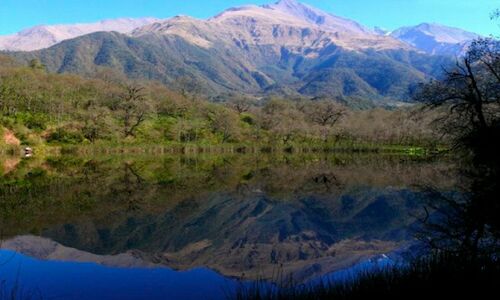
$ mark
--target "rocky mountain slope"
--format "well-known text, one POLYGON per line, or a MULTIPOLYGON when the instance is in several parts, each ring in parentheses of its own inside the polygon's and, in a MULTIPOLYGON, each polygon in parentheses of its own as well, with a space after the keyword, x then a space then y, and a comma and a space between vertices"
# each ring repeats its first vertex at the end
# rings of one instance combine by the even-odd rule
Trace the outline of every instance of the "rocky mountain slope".
POLYGON ((7 211, 3 215, 4 239, 9 240, 0 246, 43 259, 90 261, 109 265, 120 262, 130 266, 159 264, 176 269, 184 270, 202 266, 211 268, 229 276, 240 276, 245 272, 247 278, 271 277, 281 264, 284 271, 293 273, 296 280, 312 278, 349 266, 362 259, 390 252, 404 245, 413 235, 408 226, 415 222, 415 216, 423 216, 428 194, 417 187, 431 186, 440 191, 450 191, 456 186, 452 161, 402 159, 398 156, 381 158, 369 155, 307 158, 255 157, 238 155, 225 158, 144 157, 98 158, 57 159, 32 161, 35 165, 21 164, 0 186, 7 211), (11 239, 30 234, 40 235, 53 241, 43 241, 33 238, 11 239), (32 201, 19 201, 19 195, 32 195, 32 201), (46 170, 33 179, 32 170, 42 169, 46 170))
POLYGON ((407 44, 387 35, 380 35, 355 22, 326 13, 293 0, 282 0, 275 4, 260 6, 252 5, 229 9, 208 20, 201 20, 183 16, 156 22, 138 28, 128 35, 100 32, 65 41, 48 49, 27 53, 13 53, 19 60, 26 62, 37 57, 53 72, 71 72, 90 75, 102 67, 113 68, 133 78, 158 80, 171 86, 182 86, 201 94, 216 97, 238 93, 245 93, 258 96, 271 94, 288 95, 302 95, 314 97, 362 98, 380 102, 409 99, 412 89, 420 82, 437 74, 448 61, 443 57, 425 55, 407 44))
MULTIPOLYGON (((199 199, 186 200, 171 210, 158 215, 130 216, 113 224, 100 220, 67 224, 46 230, 43 235, 67 247, 79 249, 86 253, 95 253, 97 258, 107 257, 126 258, 129 252, 143 260, 157 263, 179 270, 186 270, 202 266, 206 266, 228 276, 240 276, 244 273, 252 279, 270 275, 282 263, 284 273, 293 273, 296 280, 302 281, 349 267, 363 259, 393 251, 406 243, 404 228, 414 221, 407 215, 416 211, 404 198, 409 196, 417 203, 422 197, 407 190, 396 190, 388 192, 372 189, 361 189, 351 194, 319 197, 312 195, 286 202, 277 201, 255 190, 244 196, 237 197, 233 194, 213 195, 199 199)), ((57 252, 48 257, 57 258, 57 252)), ((61 257, 66 257, 64 252, 60 252, 61 257)))

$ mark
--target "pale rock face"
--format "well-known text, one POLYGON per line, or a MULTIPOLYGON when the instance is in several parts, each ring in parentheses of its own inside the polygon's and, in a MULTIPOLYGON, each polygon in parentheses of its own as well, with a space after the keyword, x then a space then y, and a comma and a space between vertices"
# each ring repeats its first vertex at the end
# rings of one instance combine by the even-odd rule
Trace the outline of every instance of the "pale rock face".
POLYGON ((273 5, 262 6, 269 9, 280 11, 317 25, 329 30, 334 31, 351 32, 361 34, 373 33, 368 29, 354 21, 329 14, 308 5, 300 3, 294 0, 282 0, 273 5))
POLYGON ((460 29, 437 24, 424 23, 419 25, 411 27, 405 27, 398 29, 391 33, 392 36, 416 48, 429 54, 460 55, 466 48, 469 42, 481 36, 477 34, 465 31, 460 29))
POLYGON ((122 33, 126 33, 130 32, 134 29, 158 21, 158 19, 152 18, 142 18, 138 19, 122 18, 123 19, 106 20, 95 23, 66 25, 41 25, 27 29, 12 35, 4 36, 0 36, 0 50, 15 51, 32 51, 47 48, 62 41, 70 39, 95 32, 104 31, 114 31, 122 33))
POLYGON ((194 45, 207 49, 212 48, 215 44, 228 46, 236 44, 240 48, 259 46, 286 47, 293 52, 307 50, 307 56, 312 57, 317 56, 315 50, 334 45, 350 50, 418 49, 429 54, 439 54, 454 55, 462 53, 469 42, 479 36, 459 29, 436 24, 422 24, 412 27, 404 27, 391 32, 379 28, 369 29, 354 21, 333 15, 294 0, 281 0, 274 4, 259 6, 253 5, 231 8, 208 20, 201 20, 185 16, 180 16, 165 20, 150 18, 134 19, 126 18, 86 24, 38 26, 7 36, 0 36, 0 50, 15 51, 31 51, 47 48, 65 40, 100 31, 114 31, 139 36, 150 34, 177 36, 194 45))
POLYGON ((258 6, 250 5, 229 9, 214 17, 207 20, 202 20, 186 17, 177 17, 161 22, 154 23, 132 31, 132 36, 140 36, 148 34, 176 35, 195 45, 206 48, 210 48, 215 44, 237 45, 243 48, 253 46, 268 46, 275 47, 278 52, 281 47, 288 47, 292 52, 306 50, 309 56, 315 56, 314 50, 318 51, 331 44, 352 50, 360 50, 370 48, 378 50, 389 49, 409 49, 407 45, 391 37, 378 35, 371 30, 367 29, 355 22, 328 14, 316 9, 293 0, 283 0, 271 5, 258 6))

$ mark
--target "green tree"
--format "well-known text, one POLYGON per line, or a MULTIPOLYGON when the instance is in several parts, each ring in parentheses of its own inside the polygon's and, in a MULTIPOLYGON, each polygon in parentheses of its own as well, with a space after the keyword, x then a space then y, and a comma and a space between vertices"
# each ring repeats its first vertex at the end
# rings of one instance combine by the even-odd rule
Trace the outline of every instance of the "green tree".
POLYGON ((46 70, 46 66, 38 59, 31 59, 29 63, 29 67, 34 70, 40 70, 44 71, 46 70))
POLYGON ((221 135, 222 139, 222 144, 238 138, 240 134, 239 125, 239 119, 237 115, 233 112, 223 107, 217 106, 213 106, 209 111, 207 115, 207 119, 209 120, 211 127, 214 133, 221 135))

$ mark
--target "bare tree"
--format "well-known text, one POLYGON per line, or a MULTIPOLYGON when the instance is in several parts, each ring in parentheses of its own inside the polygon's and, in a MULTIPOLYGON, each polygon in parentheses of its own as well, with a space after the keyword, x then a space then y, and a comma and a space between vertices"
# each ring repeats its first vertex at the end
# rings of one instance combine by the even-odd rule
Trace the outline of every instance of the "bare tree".
POLYGON ((321 101, 310 103, 304 107, 304 110, 312 122, 316 123, 322 126, 333 126, 346 114, 346 109, 342 106, 338 104, 331 101, 321 101))
POLYGON ((123 127, 123 131, 124 137, 135 136, 135 132, 139 125, 141 125, 147 118, 148 114, 152 112, 152 108, 144 92, 144 88, 137 85, 132 84, 125 86, 125 91, 119 98, 120 101, 117 106, 118 110, 122 111, 123 127))
POLYGON ((238 120, 237 115, 233 112, 225 108, 216 108, 209 111, 207 117, 210 122, 213 132, 221 134, 222 138, 222 143, 228 142, 230 140, 236 138, 239 134, 238 124, 238 120))
POLYGON ((478 136, 492 128, 498 125, 500 117, 500 48, 498 41, 491 39, 480 39, 473 42, 465 56, 458 60, 452 70, 445 70, 445 78, 441 80, 435 80, 422 86, 414 99, 427 104, 431 108, 448 107, 448 112, 442 121, 447 124, 446 131, 457 135, 459 141, 465 137, 473 135, 478 136))
POLYGON ((232 98, 232 99, 228 101, 228 107, 229 107, 234 110, 239 114, 241 114, 249 111, 252 106, 253 102, 252 99, 245 97, 241 96, 237 96, 232 98))

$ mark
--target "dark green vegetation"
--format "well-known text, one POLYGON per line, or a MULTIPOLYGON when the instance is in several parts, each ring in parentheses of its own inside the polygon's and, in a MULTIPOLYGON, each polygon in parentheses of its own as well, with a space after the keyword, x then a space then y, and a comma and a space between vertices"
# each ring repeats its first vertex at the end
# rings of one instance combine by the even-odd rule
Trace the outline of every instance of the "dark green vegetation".
POLYGON ((446 254, 437 254, 433 256, 416 259, 409 265, 383 268, 375 271, 366 271, 346 281, 320 283, 315 285, 286 286, 279 288, 264 281, 258 282, 249 287, 242 286, 236 295, 235 299, 271 299, 275 300, 296 299, 365 299, 369 298, 394 299, 424 299, 430 295, 437 298, 448 298, 489 299, 494 297, 498 290, 498 278, 500 278, 500 265, 497 261, 490 258, 474 259, 446 254))
POLYGON ((233 94, 294 96, 331 97, 342 98, 346 101, 355 103, 360 99, 368 99, 376 102, 410 100, 411 93, 418 83, 439 75, 442 66, 452 63, 449 58, 426 55, 409 50, 371 50, 357 51, 347 50, 332 44, 325 46, 318 57, 309 57, 306 48, 298 54, 296 49, 284 46, 278 52, 275 46, 266 44, 242 46, 234 42, 220 41, 214 42, 207 48, 198 46, 176 35, 148 34, 131 37, 123 34, 99 32, 63 42, 48 49, 27 53, 10 53, 25 64, 36 57, 52 72, 92 75, 104 66, 126 74, 129 78, 156 80, 173 87, 182 88, 215 98, 220 97, 227 99, 233 94))
POLYGON ((239 299, 324 299, 328 298, 353 299, 368 297, 377 297, 394 299, 407 298, 421 299, 430 296, 443 298, 456 297, 482 298, 497 294, 500 281, 500 204, 498 196, 500 192, 500 148, 497 142, 500 137, 500 43, 492 39, 482 39, 474 42, 464 57, 460 58, 454 68, 448 70, 443 80, 430 82, 421 88, 416 99, 427 104, 430 109, 447 107, 448 111, 440 120, 442 132, 450 137, 456 149, 461 151, 464 164, 460 168, 459 175, 463 197, 456 198, 429 187, 429 203, 424 206, 425 215, 420 220, 421 227, 415 236, 421 240, 425 250, 419 257, 411 261, 409 266, 390 268, 368 273, 343 283, 336 282, 306 287, 297 286, 268 288, 265 283, 240 291, 239 299))
MULTIPOLYGON (((108 156, 90 157, 60 156, 45 159, 23 159, 9 158, 3 160, 5 173, 0 180, 0 225, 5 240, 28 234, 49 238, 65 246, 100 255, 116 255, 132 251, 143 260, 183 270, 201 266, 212 268, 226 275, 255 279, 264 276, 271 279, 273 271, 281 265, 287 274, 293 273, 297 280, 307 280, 353 264, 361 259, 389 252, 406 244, 412 236, 406 230, 417 219, 408 215, 423 216, 421 208, 426 202, 426 193, 418 187, 432 183, 439 190, 448 190, 454 187, 454 167, 449 161, 409 156, 355 155, 268 155, 235 154, 231 155, 108 156)), ((28 253, 39 253, 36 243, 24 250, 28 253)))
POLYGON ((344 103, 333 100, 314 100, 299 98, 289 101, 271 97, 258 101, 239 96, 221 104, 212 103, 185 92, 175 92, 154 81, 132 82, 109 70, 102 70, 92 79, 86 79, 75 75, 46 73, 38 61, 32 61, 29 67, 19 67, 6 57, 2 57, 0 63, 0 126, 12 132, 24 145, 36 146, 47 145, 83 145, 87 144, 116 145, 164 145, 180 149, 186 146, 205 146, 227 144, 239 149, 285 149, 304 148, 320 150, 333 149, 378 150, 400 151, 415 146, 432 148, 444 143, 432 132, 430 124, 432 119, 430 114, 420 114, 417 108, 357 110, 348 108, 344 103))

